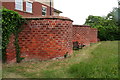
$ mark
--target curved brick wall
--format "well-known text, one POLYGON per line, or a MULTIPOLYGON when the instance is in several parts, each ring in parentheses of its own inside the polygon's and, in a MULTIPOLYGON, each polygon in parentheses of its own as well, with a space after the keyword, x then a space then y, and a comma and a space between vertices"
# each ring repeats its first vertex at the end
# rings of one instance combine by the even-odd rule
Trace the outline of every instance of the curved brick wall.
MULTIPOLYGON (((21 50, 20 48, 21 55, 22 57, 26 57, 26 59, 31 60, 29 59, 47 60, 53 58, 59 57, 63 57, 66 54, 70 54, 74 51, 72 50, 73 46, 73 42, 79 41, 79 45, 82 44, 86 45, 90 45, 90 43, 96 43, 97 41, 97 29, 93 28, 89 27, 91 26, 79 25, 72 25, 72 20, 69 19, 69 18, 57 16, 47 16, 45 17, 40 17, 26 18, 27 20, 27 24, 25 24, 22 26, 23 28, 22 32, 19 33, 19 43, 21 50)), ((15 62, 15 54, 14 39, 14 35, 11 35, 9 44, 8 45, 6 50, 7 52, 7 61, 14 62, 15 62)))
POLYGON ((48 17, 32 18, 26 18, 28 22, 28 24, 26 24, 23 30, 19 35, 19 43, 21 48, 21 52, 22 56, 25 56, 27 58, 31 59, 31 58, 43 60, 46 60, 51 58, 60 57, 64 56, 66 53, 71 54, 72 52, 72 20, 71 20, 68 18, 58 16, 54 17, 52 16, 50 17, 46 16, 48 17))
POLYGON ((89 37, 90 33, 89 35, 90 31, 90 26, 80 25, 73 25, 73 42, 79 41, 78 42, 79 44, 90 45, 89 37))

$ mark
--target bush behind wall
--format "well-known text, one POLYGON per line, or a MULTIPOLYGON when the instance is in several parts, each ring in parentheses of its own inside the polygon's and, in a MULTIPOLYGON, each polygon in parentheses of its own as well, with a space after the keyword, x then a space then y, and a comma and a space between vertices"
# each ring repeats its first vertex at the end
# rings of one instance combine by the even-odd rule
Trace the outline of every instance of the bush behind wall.
POLYGON ((104 16, 100 17, 102 16, 97 16, 89 15, 87 19, 86 20, 85 25, 89 25, 93 27, 93 28, 97 28, 98 30, 98 35, 99 39, 103 41, 110 40, 120 40, 120 36, 119 38, 120 32, 120 18, 119 20, 120 14, 120 8, 113 8, 113 10, 109 13, 107 14, 109 15, 102 17, 104 16))

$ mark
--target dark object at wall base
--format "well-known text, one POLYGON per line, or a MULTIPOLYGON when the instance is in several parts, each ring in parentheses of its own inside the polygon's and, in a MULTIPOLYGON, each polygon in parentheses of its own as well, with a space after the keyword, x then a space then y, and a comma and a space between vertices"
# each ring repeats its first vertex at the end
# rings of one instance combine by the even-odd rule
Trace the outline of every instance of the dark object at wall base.
POLYGON ((65 53, 64 58, 67 58, 68 54, 68 52, 66 52, 66 55, 65 53))
POLYGON ((77 42, 73 42, 73 50, 77 50, 82 49, 85 45, 84 44, 78 45, 80 44, 76 41, 77 42))
POLYGON ((73 42, 73 50, 79 50, 79 45, 77 41, 75 42, 73 42))

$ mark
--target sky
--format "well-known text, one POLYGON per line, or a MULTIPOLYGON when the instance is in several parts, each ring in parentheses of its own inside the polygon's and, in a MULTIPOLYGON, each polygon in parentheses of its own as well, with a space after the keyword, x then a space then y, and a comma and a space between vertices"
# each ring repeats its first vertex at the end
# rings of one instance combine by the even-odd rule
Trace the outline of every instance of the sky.
POLYGON ((54 0, 54 8, 55 8, 63 12, 63 13, 60 14, 60 16, 64 16, 69 18, 73 20, 74 21, 73 24, 82 25, 86 22, 85 21, 89 15, 100 16, 106 16, 111 10, 112 12, 113 7, 118 7, 118 0, 54 0))

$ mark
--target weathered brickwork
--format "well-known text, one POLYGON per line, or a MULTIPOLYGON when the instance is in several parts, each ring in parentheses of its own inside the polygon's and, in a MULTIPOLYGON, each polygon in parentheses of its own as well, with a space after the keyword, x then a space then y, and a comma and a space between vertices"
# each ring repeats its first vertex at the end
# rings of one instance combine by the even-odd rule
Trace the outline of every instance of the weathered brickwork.
POLYGON ((79 45, 90 45, 89 37, 90 31, 90 26, 77 25, 73 25, 73 42, 74 42, 78 41, 79 45))
POLYGON ((80 46, 81 44, 84 45, 90 45, 90 43, 96 43, 97 41, 97 29, 93 28, 89 27, 91 26, 81 25, 73 25, 73 42, 79 41, 78 42, 80 46))
MULTIPOLYGON (((36 17, 32 18, 26 17, 27 21, 27 24, 25 24, 21 27, 23 28, 22 32, 19 33, 19 39, 18 37, 20 48, 21 57, 25 57, 26 60, 36 59, 39 60, 46 60, 58 57, 62 57, 67 54, 69 55, 73 53, 73 42, 74 42, 78 41, 79 45, 90 45, 90 43, 96 43, 97 41, 97 29, 93 28, 89 27, 91 26, 79 25, 72 25, 72 20, 69 19, 69 18, 57 16, 48 16, 44 17, 36 17)), ((7 50, 7 61, 14 61, 15 63, 15 56, 16 58, 15 52, 14 39, 14 35, 11 35, 9 45, 8 43, 7 50)))
POLYGON ((14 40, 15 36, 13 34, 10 36, 9 43, 7 46, 6 51, 7 62, 9 63, 10 62, 14 62, 16 56, 16 52, 14 44, 14 40))
POLYGON ((96 28, 91 28, 90 31, 90 43, 96 43, 98 41, 97 34, 98 36, 97 32, 98 32, 96 28))
MULTIPOLYGON (((27 59, 32 59, 45 60, 57 57, 62 57, 66 54, 70 54, 69 55, 73 52, 72 49, 72 20, 69 19, 64 17, 42 17, 40 18, 32 18, 28 20, 27 19, 27 24, 23 25, 23 29, 24 28, 19 34, 19 41, 21 56, 26 58, 27 59)), ((12 39, 10 37, 10 42, 8 46, 8 47, 7 52, 11 53, 11 55, 8 55, 8 59, 11 60, 16 57, 12 55, 15 53, 14 47, 9 46, 10 45, 14 46, 13 45, 13 36, 12 39)))

